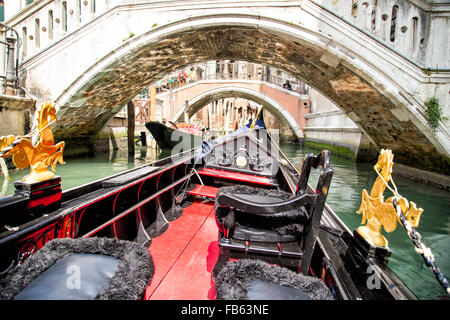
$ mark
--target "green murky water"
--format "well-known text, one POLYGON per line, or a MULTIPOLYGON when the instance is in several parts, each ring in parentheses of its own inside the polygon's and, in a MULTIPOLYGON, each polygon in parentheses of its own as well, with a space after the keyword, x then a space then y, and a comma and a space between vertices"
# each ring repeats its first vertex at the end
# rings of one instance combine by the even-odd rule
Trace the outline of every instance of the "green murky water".
MULTIPOLYGON (((394 175, 394 179, 401 194, 424 209, 418 229, 427 245, 432 249, 439 267, 446 275, 450 277, 450 200, 449 193, 441 190, 394 175)), ((137 148, 134 159, 129 159, 126 150, 110 154, 99 154, 94 157, 88 157, 76 159, 68 159, 65 166, 58 165, 57 174, 62 177, 62 188, 65 190, 91 182, 170 155, 170 150, 156 150, 149 148, 137 148)), ((351 230, 357 228, 361 221, 361 215, 356 214, 361 202, 361 192, 363 188, 370 189, 376 178, 376 174, 370 164, 358 164, 342 158, 332 157, 332 165, 335 170, 327 202, 351 230)), ((392 253, 389 265, 398 275, 416 294, 420 299, 433 299, 444 292, 436 280, 432 272, 423 264, 421 256, 416 253, 410 240, 402 227, 398 226, 396 231, 387 235, 392 253)), ((306 153, 317 151, 302 147, 290 145, 280 147, 295 166, 300 163, 306 153)), ((27 173, 23 171, 10 171, 10 177, 2 182, 0 192, 2 196, 14 193, 14 182, 27 173)), ((312 172, 310 181, 317 181, 317 173, 312 172)))

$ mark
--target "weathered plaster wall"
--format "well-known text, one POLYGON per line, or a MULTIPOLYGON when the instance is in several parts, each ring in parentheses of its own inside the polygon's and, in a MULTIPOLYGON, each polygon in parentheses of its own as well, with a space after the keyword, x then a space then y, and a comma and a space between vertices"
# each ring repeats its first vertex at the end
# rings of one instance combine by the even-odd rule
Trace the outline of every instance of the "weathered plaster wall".
POLYGON ((342 111, 332 102, 316 91, 312 89, 310 90, 311 100, 311 113, 305 115, 306 123, 304 128, 306 137, 305 140, 309 141, 325 143, 341 146, 348 148, 356 155, 358 154, 362 133, 356 124, 342 111))
POLYGON ((35 101, 30 99, 3 95, 0 95, 0 136, 13 135, 23 135, 27 134, 30 130, 32 125, 31 123, 31 117, 34 112, 35 105, 35 101))

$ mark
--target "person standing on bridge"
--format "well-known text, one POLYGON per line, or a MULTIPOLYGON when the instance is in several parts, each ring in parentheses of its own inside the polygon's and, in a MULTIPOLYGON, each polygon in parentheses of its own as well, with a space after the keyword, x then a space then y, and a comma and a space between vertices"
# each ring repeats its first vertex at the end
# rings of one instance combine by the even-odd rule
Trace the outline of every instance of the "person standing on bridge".
POLYGON ((286 81, 283 86, 283 88, 288 90, 292 91, 292 87, 289 81, 290 80, 286 80, 286 81))
POLYGON ((187 80, 190 77, 187 74, 184 69, 182 70, 178 73, 178 81, 179 79, 180 86, 182 86, 186 84, 187 80))

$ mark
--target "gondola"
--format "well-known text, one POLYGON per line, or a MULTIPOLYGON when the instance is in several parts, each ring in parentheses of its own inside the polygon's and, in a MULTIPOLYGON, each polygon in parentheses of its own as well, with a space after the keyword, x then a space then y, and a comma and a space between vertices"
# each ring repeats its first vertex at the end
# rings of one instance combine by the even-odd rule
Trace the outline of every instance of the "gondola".
POLYGON ((273 300, 309 299, 330 300, 416 300, 416 296, 387 265, 390 251, 370 244, 357 232, 350 231, 326 203, 333 173, 331 155, 326 149, 316 155, 308 154, 303 161, 301 171, 293 166, 264 129, 248 127, 227 137, 204 143, 199 147, 63 192, 60 186, 61 179, 56 176, 48 180, 34 183, 16 182, 16 194, 0 199, 0 299, 63 299, 236 300, 240 299, 273 300), (82 281, 76 280, 79 268, 91 278, 82 281), (320 170, 318 181, 310 181, 310 170, 320 170))
POLYGON ((150 132, 160 148, 172 148, 178 145, 182 144, 186 145, 186 149, 190 149, 199 146, 206 137, 203 136, 202 132, 196 132, 192 130, 188 130, 187 126, 182 126, 178 127, 178 125, 170 121, 170 127, 160 122, 156 121, 149 121, 145 122, 145 126, 150 132))

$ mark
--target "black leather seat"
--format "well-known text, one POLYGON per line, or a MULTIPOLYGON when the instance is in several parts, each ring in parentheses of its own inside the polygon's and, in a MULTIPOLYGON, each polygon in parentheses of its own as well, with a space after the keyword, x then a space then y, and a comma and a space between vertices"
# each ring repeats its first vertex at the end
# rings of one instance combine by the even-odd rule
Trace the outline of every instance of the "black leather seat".
POLYGON ((306 275, 308 270, 316 240, 321 219, 333 172, 330 166, 330 151, 324 150, 318 155, 308 154, 305 158, 295 194, 285 191, 273 190, 239 185, 222 187, 217 192, 215 203, 215 212, 217 224, 219 228, 219 239, 220 255, 214 271, 215 276, 227 262, 232 255, 237 258, 256 257, 270 262, 297 268, 301 262, 302 272, 306 275), (315 192, 306 191, 311 168, 322 167, 315 192))
POLYGON ((115 239, 95 238, 67 238, 55 239, 49 242, 33 255, 26 259, 22 264, 15 267, 0 279, 0 299, 30 300, 90 300, 94 299, 109 300, 131 300, 143 298, 146 287, 150 284, 154 271, 154 266, 149 252, 145 247, 133 242, 115 239))
MULTIPOLYGON (((303 232, 303 228, 308 216, 305 206, 302 206, 288 210, 265 215, 257 213, 246 212, 245 207, 240 210, 238 204, 234 211, 236 223, 233 229, 232 239, 256 241, 262 242, 266 241, 273 242, 290 242, 295 241, 303 232)), ((226 197, 232 197, 238 200, 242 203, 247 202, 259 203, 263 205, 270 205, 284 201, 292 198, 292 193, 281 191, 239 185, 237 186, 229 186, 220 188, 216 197, 222 200, 226 197)), ((220 205, 219 201, 215 201, 215 213, 220 232, 224 234, 227 216, 229 212, 229 207, 220 205)))
POLYGON ((320 279, 296 273, 286 268, 274 266, 260 260, 240 259, 242 260, 229 262, 220 272, 216 279, 215 284, 218 300, 334 300, 330 290, 320 279))

